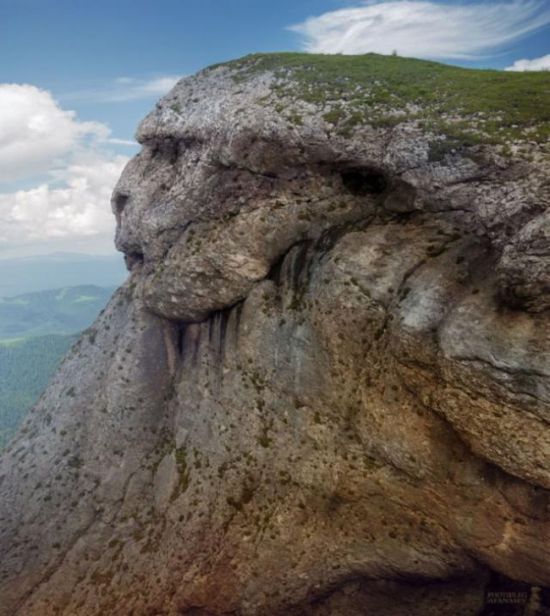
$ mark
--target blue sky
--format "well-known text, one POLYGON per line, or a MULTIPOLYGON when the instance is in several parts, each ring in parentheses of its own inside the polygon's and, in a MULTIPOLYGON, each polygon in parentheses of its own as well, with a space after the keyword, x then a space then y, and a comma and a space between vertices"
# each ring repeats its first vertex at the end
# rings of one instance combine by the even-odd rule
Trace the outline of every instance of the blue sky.
POLYGON ((190 0, 0 0, 0 56, 3 60, 0 76, 2 82, 30 83, 53 92, 58 99, 77 111, 82 119, 110 122, 119 138, 131 138, 139 119, 150 109, 154 96, 125 104, 91 103, 66 95, 74 92, 101 89, 122 75, 152 80, 155 76, 191 74, 204 66, 257 51, 297 49, 299 36, 287 30, 286 26, 301 21, 306 17, 341 7, 342 3, 337 0, 330 1, 190 0))
MULTIPOLYGON (((100 89, 121 76, 151 79, 157 76, 190 74, 205 66, 257 51, 295 50, 301 48, 301 37, 286 27, 302 22, 308 17, 362 4, 336 0, 42 0, 0 0, 0 56, 3 60, 0 76, 2 82, 30 83, 53 92, 58 99, 77 111, 82 119, 110 122, 119 138, 131 139, 137 122, 149 109, 154 96, 120 105, 81 100, 67 95, 75 92, 100 89)), ((544 29, 478 60, 450 60, 460 65, 504 68, 517 59, 540 57, 550 52, 549 29, 544 29)), ((464 5, 473 3, 454 0, 447 4, 464 5)))
POLYGON ((130 143, 138 122, 177 78, 211 64, 258 51, 291 50, 354 53, 370 51, 431 58, 465 66, 521 69, 550 68, 550 3, 546 0, 382 0, 367 1, 325 0, 0 0, 0 251, 0 256, 67 250, 106 252, 112 250, 112 223, 107 198, 125 161, 138 149, 130 143))

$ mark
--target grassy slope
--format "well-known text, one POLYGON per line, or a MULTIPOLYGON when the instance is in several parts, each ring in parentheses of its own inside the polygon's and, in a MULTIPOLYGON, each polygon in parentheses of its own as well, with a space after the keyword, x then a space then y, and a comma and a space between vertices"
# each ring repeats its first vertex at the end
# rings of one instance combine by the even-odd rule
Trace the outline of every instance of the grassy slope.
POLYGON ((353 56, 290 53, 254 54, 228 64, 242 71, 236 79, 246 79, 250 73, 268 70, 285 77, 291 72, 293 78, 286 83, 282 80, 275 90, 282 98, 297 98, 310 102, 331 107, 325 118, 344 132, 359 124, 392 125, 406 119, 417 119, 433 130, 476 143, 481 142, 505 143, 512 140, 529 140, 547 143, 550 136, 550 72, 513 72, 468 69, 422 60, 372 54, 353 56))

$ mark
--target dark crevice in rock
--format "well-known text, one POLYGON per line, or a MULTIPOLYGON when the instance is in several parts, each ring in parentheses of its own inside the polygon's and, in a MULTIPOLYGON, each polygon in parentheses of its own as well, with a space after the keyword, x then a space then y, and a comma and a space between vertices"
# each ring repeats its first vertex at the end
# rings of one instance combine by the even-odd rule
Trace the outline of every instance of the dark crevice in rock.
POLYGON ((340 173, 344 187, 352 194, 356 196, 377 195, 383 193, 387 188, 389 183, 385 174, 378 169, 367 167, 351 167, 341 171, 340 173))
MULTIPOLYGON (((220 616, 220 612, 214 612, 204 607, 194 606, 193 607, 185 608, 182 610, 178 611, 178 616, 220 616)), ((239 612, 233 610, 229 610, 231 611, 223 612, 223 616, 238 616, 239 612)))
MULTIPOLYGON (((302 253, 301 259, 305 259, 305 252, 307 252, 307 247, 312 243, 306 240, 300 240, 289 247, 272 265, 265 279, 274 281, 278 287, 281 283, 283 274, 283 265, 291 252, 300 246, 300 253, 302 253), (305 250, 301 248, 305 246, 305 250)), ((295 267, 295 273, 298 266, 297 264, 295 267)))
POLYGON ((182 322, 172 321, 175 328, 175 345, 180 362, 184 361, 186 357, 192 356, 194 362, 198 358, 201 340, 201 330, 206 326, 208 334, 208 343, 216 355, 216 359, 221 365, 223 362, 230 320, 234 317, 235 334, 238 333, 244 301, 241 300, 221 310, 210 313, 207 318, 199 322, 182 322))
POLYGON ((131 271, 137 267, 143 265, 144 259, 144 253, 137 251, 133 252, 128 252, 124 254, 124 258, 127 269, 131 271))
POLYGON ((537 307, 537 301, 544 295, 550 294, 550 285, 539 290, 539 294, 534 298, 526 295, 522 296, 513 288, 502 283, 495 296, 501 310, 508 309, 515 312, 540 313, 550 310, 550 306, 542 305, 542 309, 537 307))
POLYGON ((305 287, 304 280, 304 273, 309 261, 308 256, 311 243, 306 241, 296 245, 291 253, 292 256, 288 264, 289 273, 289 278, 292 288, 297 289, 301 287, 305 287))
POLYGON ((150 148, 151 158, 164 157, 169 163, 174 164, 180 156, 183 150, 191 148, 201 143, 199 139, 193 136, 187 136, 175 138, 169 137, 153 139, 145 141, 142 145, 146 145, 150 148))
MULTIPOLYGON (((266 171, 262 172, 256 169, 242 165, 230 164, 224 163, 218 160, 216 163, 217 168, 224 171, 239 172, 256 177, 266 179, 271 181, 279 179, 279 175, 274 171, 266 171)), ((237 179, 232 180, 237 182, 237 179)))
MULTIPOLYGON (((497 576, 484 565, 478 564, 475 573, 449 579, 432 578, 424 576, 404 575, 398 580, 388 577, 374 577, 355 575, 336 581, 324 588, 316 595, 312 594, 300 604, 288 607, 283 611, 277 612, 277 616, 319 616, 329 614, 349 614, 355 616, 374 613, 395 616, 437 614, 451 615, 453 607, 444 600, 454 592, 464 597, 464 601, 470 604, 463 613, 473 614, 471 607, 480 605, 485 591, 497 585, 502 590, 512 590, 520 587, 528 591, 532 588, 526 584, 519 583, 504 576, 497 576), (472 594, 472 588, 478 591, 472 594), (442 611, 438 608, 450 608, 442 611)), ((521 612, 509 611, 510 615, 521 612)))
MULTIPOLYGON (((546 378, 550 377, 550 374, 545 373, 540 371, 527 368, 513 367, 502 364, 500 365, 489 359, 478 356, 470 356, 452 355, 451 358, 456 361, 467 363, 480 363, 495 371, 515 376, 516 375, 521 375, 527 377, 533 377, 546 378)), ((518 392, 522 394, 527 392, 518 392)), ((531 395, 537 397, 533 394, 528 394, 531 395)))
POLYGON ((282 305, 287 303, 286 308, 293 310, 304 308, 303 301, 309 287, 311 269, 316 251, 314 242, 310 240, 302 240, 292 245, 276 262, 272 267, 266 278, 274 282, 278 290, 278 300, 282 305))
POLYGON ((125 194, 121 193, 118 193, 114 198, 114 205, 115 211, 117 214, 121 214, 124 210, 128 202, 129 198, 129 196, 125 194))
POLYGON ((185 335, 187 324, 183 323, 176 325, 176 340, 177 344, 176 345, 179 357, 181 358, 183 356, 185 335))
POLYGON ((221 364, 223 362, 228 324, 233 310, 235 306, 230 307, 214 313, 209 317, 208 334, 210 346, 214 351, 216 358, 221 364))
POLYGON ((122 214, 129 200, 129 196, 123 193, 116 193, 113 198, 113 207, 117 228, 120 228, 122 223, 122 214))

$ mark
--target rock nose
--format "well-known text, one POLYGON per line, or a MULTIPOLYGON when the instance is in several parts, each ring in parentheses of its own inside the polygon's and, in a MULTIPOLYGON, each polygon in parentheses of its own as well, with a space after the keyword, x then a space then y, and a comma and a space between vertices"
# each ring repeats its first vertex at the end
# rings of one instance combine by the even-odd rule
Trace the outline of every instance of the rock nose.
POLYGON ((115 245, 118 250, 124 253, 124 260, 129 271, 142 264, 144 260, 144 252, 140 242, 135 237, 131 225, 127 223, 125 213, 130 202, 130 195, 116 189, 111 200, 112 208, 116 220, 115 245))

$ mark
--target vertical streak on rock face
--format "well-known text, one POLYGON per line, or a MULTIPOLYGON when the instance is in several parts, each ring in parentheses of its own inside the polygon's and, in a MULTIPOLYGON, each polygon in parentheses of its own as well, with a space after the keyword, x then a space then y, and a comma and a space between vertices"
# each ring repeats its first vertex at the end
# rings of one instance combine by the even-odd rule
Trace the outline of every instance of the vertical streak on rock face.
POLYGON ((138 134, 144 148, 123 173, 113 198, 118 248, 125 253, 131 276, 93 327, 76 345, 24 427, 0 460, 0 616, 133 614, 351 616, 373 613, 389 616, 479 614, 486 584, 507 577, 526 584, 550 586, 550 360, 547 161, 538 155, 530 165, 504 160, 495 147, 481 146, 443 154, 436 162, 430 148, 437 136, 406 120, 390 129, 365 124, 340 132, 328 120, 336 115, 296 95, 298 76, 221 66, 182 81, 142 123, 138 134))
POLYGON ((171 327, 169 323, 165 322, 162 327, 164 344, 166 351, 168 368, 171 379, 175 377, 177 365, 177 355, 182 353, 181 340, 180 338, 182 335, 179 330, 174 333, 174 327, 171 327))

